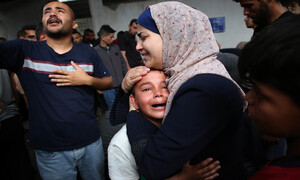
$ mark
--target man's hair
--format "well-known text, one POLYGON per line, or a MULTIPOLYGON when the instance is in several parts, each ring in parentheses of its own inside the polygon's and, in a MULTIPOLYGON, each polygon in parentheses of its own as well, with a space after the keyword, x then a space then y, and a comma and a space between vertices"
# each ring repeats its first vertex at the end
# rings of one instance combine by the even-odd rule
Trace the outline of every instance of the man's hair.
POLYGON ((77 34, 81 35, 82 34, 75 29, 74 28, 72 34, 77 34))
POLYGON ((107 36, 112 33, 113 33, 117 32, 108 25, 103 25, 100 29, 97 35, 100 37, 103 36, 107 36))
POLYGON ((136 23, 137 19, 133 19, 131 20, 129 25, 132 26, 133 23, 136 23))
POLYGON ((84 30, 84 36, 90 33, 94 33, 94 31, 88 28, 84 30))
POLYGON ((48 0, 44 5, 42 8, 42 10, 44 6, 49 3, 54 2, 59 2, 65 4, 69 7, 71 11, 71 15, 73 20, 76 20, 76 18, 75 14, 73 10, 67 3, 61 2, 57 0, 48 0))
POLYGON ((35 30, 36 29, 36 25, 26 25, 22 27, 17 33, 17 38, 21 37, 25 37, 26 35, 25 29, 26 30, 35 30))
POLYGON ((265 28, 262 32, 248 43, 243 50, 239 59, 238 66, 241 78, 244 80, 254 80, 268 85, 280 91, 288 96, 298 105, 300 105, 300 98, 299 94, 300 90, 300 45, 300 16, 293 16, 285 18, 284 20, 279 20, 265 28))
POLYGON ((37 41, 39 41, 40 37, 41 34, 45 34, 43 27, 43 25, 41 21, 39 24, 38 22, 38 26, 37 24, 35 31, 37 41))
POLYGON ((7 41, 6 38, 2 37, 0 37, 0 41, 2 42, 7 41))
POLYGON ((121 39, 119 38, 126 32, 122 31, 119 31, 117 34, 117 39, 121 39))
POLYGON ((286 7, 288 7, 292 2, 296 2, 300 7, 300 0, 281 0, 281 4, 286 7))

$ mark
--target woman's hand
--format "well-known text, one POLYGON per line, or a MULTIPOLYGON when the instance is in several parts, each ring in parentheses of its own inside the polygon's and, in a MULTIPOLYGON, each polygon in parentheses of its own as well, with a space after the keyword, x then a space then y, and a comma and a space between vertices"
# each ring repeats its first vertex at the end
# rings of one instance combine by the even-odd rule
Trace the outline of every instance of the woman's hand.
POLYGON ((132 89, 136 82, 137 82, 142 79, 142 76, 146 75, 150 70, 150 69, 144 66, 139 66, 129 69, 124 78, 122 82, 121 87, 125 93, 127 93, 132 89))

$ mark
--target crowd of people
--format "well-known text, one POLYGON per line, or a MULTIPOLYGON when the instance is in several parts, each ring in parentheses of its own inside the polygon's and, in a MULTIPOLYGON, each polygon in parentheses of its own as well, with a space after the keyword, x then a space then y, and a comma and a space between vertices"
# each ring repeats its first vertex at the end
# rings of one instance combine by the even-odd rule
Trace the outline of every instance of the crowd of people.
POLYGON ((106 24, 99 29, 96 40, 94 31, 88 28, 82 34, 76 30, 78 26, 73 10, 66 4, 58 1, 52 1, 44 4, 42 21, 37 25, 25 25, 17 33, 17 39, 8 41, 0 37, 0 158, 1 167, 0 179, 15 180, 19 179, 72 180, 80 179, 89 180, 118 180, 159 179, 178 180, 208 179, 295 180, 300 178, 300 100, 298 94, 300 90, 299 62, 300 24, 300 0, 232 0, 242 6, 245 19, 245 28, 253 28, 253 35, 249 42, 242 42, 235 48, 222 49, 216 41, 208 18, 204 13, 181 2, 169 1, 148 6, 137 19, 132 19, 129 23, 127 32, 120 31, 116 40, 114 28, 106 24), (102 118, 98 118, 99 104, 105 112, 102 118), (23 122, 29 122, 29 129, 24 129, 23 122), (35 151, 33 155, 29 153, 27 145, 35 151))

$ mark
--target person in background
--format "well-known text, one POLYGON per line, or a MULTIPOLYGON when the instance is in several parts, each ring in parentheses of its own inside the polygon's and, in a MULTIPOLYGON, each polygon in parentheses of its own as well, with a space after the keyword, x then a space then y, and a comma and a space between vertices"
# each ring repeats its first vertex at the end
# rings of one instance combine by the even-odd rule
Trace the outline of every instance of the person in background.
POLYGON ((72 33, 72 36, 73 42, 78 44, 82 43, 82 38, 83 38, 81 34, 80 35, 80 31, 79 33, 75 28, 72 33))
POLYGON ((295 14, 300 14, 300 1, 298 0, 283 0, 282 3, 284 6, 288 8, 288 10, 295 14))
POLYGON ((42 22, 40 22, 36 27, 35 34, 36 32, 36 37, 37 41, 43 41, 47 39, 47 35, 44 30, 42 22))
POLYGON ((136 41, 137 28, 136 19, 132 19, 130 22, 130 24, 128 26, 129 30, 124 32, 119 38, 118 36, 118 41, 121 52, 127 64, 128 69, 138 66, 142 65, 142 59, 140 53, 136 50, 137 40, 136 41))
POLYGON ((245 97, 248 102, 249 117, 253 120, 256 127, 264 134, 279 138, 286 137, 287 147, 285 156, 273 160, 269 162, 256 174, 249 179, 252 180, 297 180, 300 176, 300 101, 299 97, 300 85, 300 80, 299 71, 300 65, 299 56, 300 32, 300 16, 291 16, 275 24, 269 26, 258 36, 249 42, 243 50, 238 65, 241 78, 249 80, 252 84, 252 87, 245 97))
POLYGON ((36 41, 36 35, 35 33, 36 25, 26 25, 22 27, 17 33, 17 38, 20 39, 24 39, 32 41, 36 41))
POLYGON ((84 30, 84 34, 83 36, 82 43, 87 44, 88 44, 92 47, 94 46, 95 40, 95 35, 94 31, 88 28, 84 30))
POLYGON ((109 109, 111 109, 115 99, 115 94, 123 79, 128 70, 126 64, 126 63, 122 55, 118 46, 114 44, 113 45, 115 31, 108 25, 103 25, 100 29, 98 33, 98 35, 100 38, 100 44, 95 47, 96 50, 103 61, 103 62, 108 69, 112 76, 114 84, 112 89, 107 90, 103 91, 103 93, 104 97, 109 109))

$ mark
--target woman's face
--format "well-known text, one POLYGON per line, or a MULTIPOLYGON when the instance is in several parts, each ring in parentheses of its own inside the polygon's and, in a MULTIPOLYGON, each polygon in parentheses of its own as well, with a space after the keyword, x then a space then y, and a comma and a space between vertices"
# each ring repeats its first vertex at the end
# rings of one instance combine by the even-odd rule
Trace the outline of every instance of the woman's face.
POLYGON ((139 40, 136 47, 136 51, 140 52, 143 57, 143 60, 146 66, 150 68, 159 69, 163 69, 162 62, 162 39, 160 35, 149 30, 138 24, 138 26, 137 24, 139 40))

